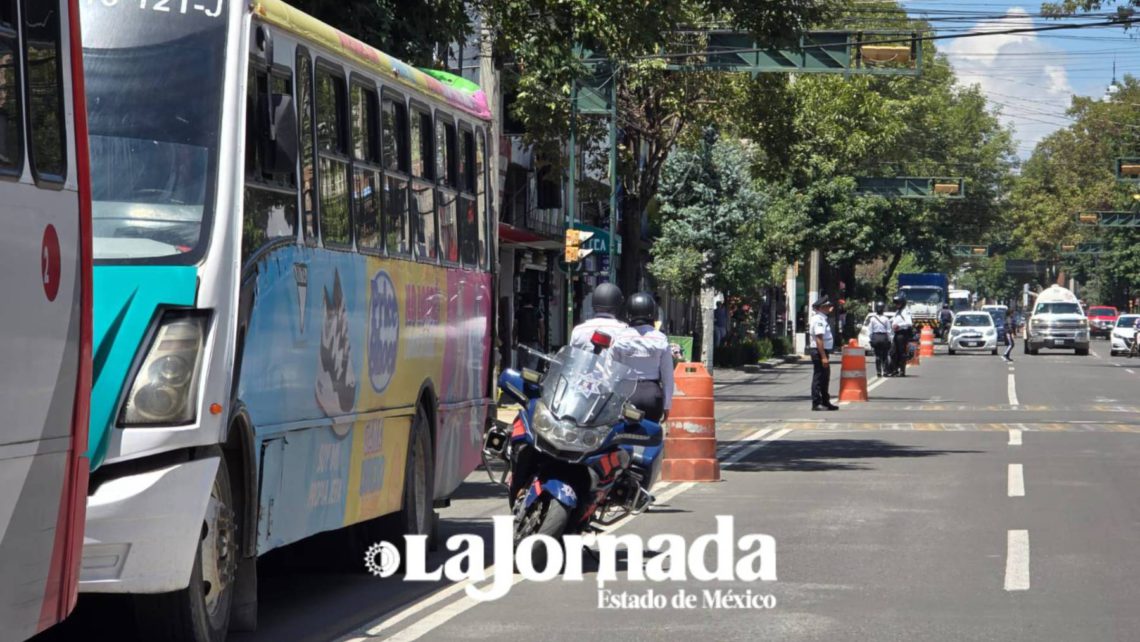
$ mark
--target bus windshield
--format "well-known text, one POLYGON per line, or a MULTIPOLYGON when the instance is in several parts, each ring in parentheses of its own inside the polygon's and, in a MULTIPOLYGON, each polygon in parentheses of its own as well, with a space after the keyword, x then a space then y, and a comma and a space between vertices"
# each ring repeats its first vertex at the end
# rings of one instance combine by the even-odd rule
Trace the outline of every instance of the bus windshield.
POLYGON ((159 12, 137 2, 81 2, 83 40, 90 141, 94 259, 101 260, 183 263, 197 262, 204 250, 215 186, 221 116, 226 34, 225 0, 211 0, 203 4, 181 4, 188 11, 159 12))

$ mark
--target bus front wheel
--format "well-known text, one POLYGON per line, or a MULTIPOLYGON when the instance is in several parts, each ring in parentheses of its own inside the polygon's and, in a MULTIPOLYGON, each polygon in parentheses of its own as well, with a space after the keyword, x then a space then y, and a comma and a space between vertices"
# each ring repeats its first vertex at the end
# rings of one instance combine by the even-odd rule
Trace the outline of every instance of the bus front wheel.
POLYGON ((179 591, 155 595, 138 595, 134 597, 137 623, 143 640, 166 640, 180 642, 222 642, 226 637, 233 598, 239 551, 238 547, 239 537, 231 485, 225 461, 219 463, 208 504, 188 587, 179 591))

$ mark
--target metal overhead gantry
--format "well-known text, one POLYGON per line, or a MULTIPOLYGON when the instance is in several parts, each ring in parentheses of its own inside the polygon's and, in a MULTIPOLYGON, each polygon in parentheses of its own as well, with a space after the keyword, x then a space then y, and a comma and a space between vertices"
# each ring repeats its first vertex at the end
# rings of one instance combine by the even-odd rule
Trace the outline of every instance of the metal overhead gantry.
POLYGON ((956 200, 965 198, 965 188, 964 177, 894 177, 890 178, 868 177, 857 177, 856 182, 856 193, 862 195, 877 195, 889 198, 914 199, 951 199, 956 200))
MULTIPOLYGON (((707 34, 707 45, 703 51, 673 53, 663 51, 644 59, 665 61, 665 69, 676 71, 714 71, 757 75, 769 73, 822 73, 847 75, 920 76, 922 65, 922 38, 919 32, 898 30, 830 31, 807 32, 794 43, 774 45, 759 43, 750 33, 716 30, 703 30, 696 33, 707 34)), ((620 71, 617 65, 603 55, 581 49, 583 63, 592 71, 587 79, 573 83, 571 87, 570 131, 568 144, 569 166, 566 229, 572 229, 576 223, 577 146, 576 135, 578 115, 603 115, 609 117, 610 236, 616 239, 617 201, 617 87, 620 71)), ((567 278, 567 323, 573 326, 572 277, 567 278)), ((616 281, 616 243, 611 243, 609 250, 609 278, 616 281)), ((958 194, 961 190, 961 178, 958 182, 958 194)))
POLYGON ((1112 228, 1131 228, 1140 227, 1140 212, 1118 211, 1086 211, 1077 213, 1077 222, 1082 225, 1112 228))
POLYGON ((952 255, 958 257, 986 257, 990 256, 990 247, 982 245, 954 245, 952 248, 952 255))

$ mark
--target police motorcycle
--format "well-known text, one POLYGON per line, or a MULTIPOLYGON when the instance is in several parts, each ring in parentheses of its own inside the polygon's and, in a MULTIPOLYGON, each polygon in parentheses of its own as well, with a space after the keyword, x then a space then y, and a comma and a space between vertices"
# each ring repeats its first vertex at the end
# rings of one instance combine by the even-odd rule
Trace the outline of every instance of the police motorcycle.
MULTIPOLYGON (((645 418, 644 413, 628 403, 636 382, 629 377, 629 369, 614 359, 609 349, 613 339, 607 333, 595 332, 591 340, 593 351, 567 346, 552 356, 542 355, 548 365, 544 375, 532 370, 505 369, 498 380, 502 392, 523 406, 512 424, 497 422, 486 434, 482 456, 491 479, 508 487, 508 500, 514 516, 514 544, 537 533, 559 539, 562 534, 583 533, 645 510, 654 500, 647 490, 653 482, 663 445, 662 426, 645 418), (508 465, 497 480, 493 472, 495 459, 508 465)), ((546 548, 534 547, 536 564, 545 561, 537 558, 546 548)))

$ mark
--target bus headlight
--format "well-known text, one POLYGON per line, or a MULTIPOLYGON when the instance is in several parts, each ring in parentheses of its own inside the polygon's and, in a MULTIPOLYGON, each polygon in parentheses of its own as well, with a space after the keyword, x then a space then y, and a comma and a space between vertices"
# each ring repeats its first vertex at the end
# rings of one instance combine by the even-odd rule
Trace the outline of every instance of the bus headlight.
POLYGON ((125 401, 119 423, 124 426, 186 424, 196 421, 196 403, 200 364, 208 318, 208 314, 200 311, 172 311, 164 314, 146 356, 138 370, 125 401))

